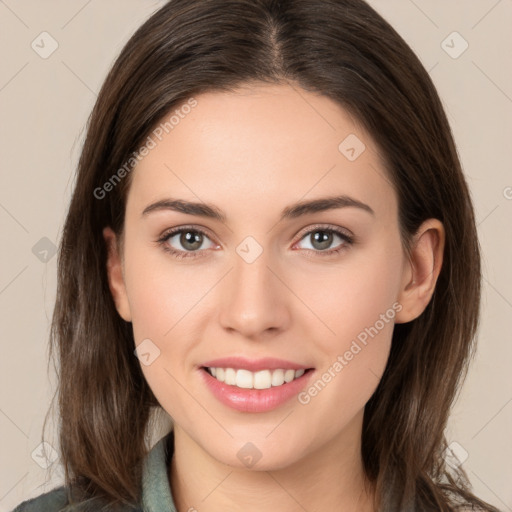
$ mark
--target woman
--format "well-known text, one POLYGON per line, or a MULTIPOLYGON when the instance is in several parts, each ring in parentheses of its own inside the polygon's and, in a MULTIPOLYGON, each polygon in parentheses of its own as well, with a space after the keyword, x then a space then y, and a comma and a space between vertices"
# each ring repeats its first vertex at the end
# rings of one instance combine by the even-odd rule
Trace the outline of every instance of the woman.
POLYGON ((91 116, 60 248, 58 291, 50 341, 59 358, 60 445, 66 485, 18 506, 18 510, 148 510, 265 510, 449 511, 467 508, 496 511, 472 494, 462 469, 446 463, 445 429, 451 405, 473 353, 480 301, 480 258, 473 209, 448 122, 428 73, 396 31, 362 0, 282 1, 172 0, 150 18, 126 44, 105 82, 91 116), (152 412, 161 409, 173 419, 172 430, 149 451, 152 412))

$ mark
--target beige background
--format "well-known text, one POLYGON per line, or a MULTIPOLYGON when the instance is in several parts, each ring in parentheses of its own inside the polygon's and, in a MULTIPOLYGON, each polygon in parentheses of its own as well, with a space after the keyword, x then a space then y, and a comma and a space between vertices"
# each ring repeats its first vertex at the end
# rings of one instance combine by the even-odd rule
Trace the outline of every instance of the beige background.
MULTIPOLYGON (((0 292, 2 356, 0 360, 0 512, 9 511, 18 503, 52 488, 63 480, 57 460, 52 466, 55 472, 47 482, 40 448, 42 422, 54 390, 53 368, 47 373, 47 339, 56 286, 56 258, 50 250, 59 241, 86 120, 108 68, 130 35, 162 2, 137 0, 0 0, 0 51, 1 173, 0 204, 1 239, 0 292), (51 50, 50 36, 38 36, 46 30, 59 46, 46 60, 31 47, 33 40, 39 52, 51 50)), ((511 142, 512 129, 512 32, 512 0, 370 0, 371 4, 393 25, 417 53, 436 84, 450 120, 474 200, 484 260, 484 294, 478 353, 451 417, 447 438, 456 446, 477 494, 503 510, 512 511, 512 380, 510 376, 512 299, 511 240, 512 201, 511 142)), ((58 450, 57 442, 50 437, 47 441, 58 450)))

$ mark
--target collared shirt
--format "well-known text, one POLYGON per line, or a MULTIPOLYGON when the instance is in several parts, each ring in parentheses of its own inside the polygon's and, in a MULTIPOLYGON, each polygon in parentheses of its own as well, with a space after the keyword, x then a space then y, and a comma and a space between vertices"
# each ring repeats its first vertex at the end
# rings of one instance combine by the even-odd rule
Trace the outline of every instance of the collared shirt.
MULTIPOLYGON (((138 509, 126 508, 126 512, 177 512, 172 495, 169 483, 169 469, 174 447, 174 439, 173 430, 156 442, 143 461, 142 486, 142 493, 141 502, 138 509)), ((62 486, 44 494, 23 502, 15 508, 12 512, 60 512, 68 503, 66 487, 62 486)), ((83 508, 79 504, 75 507, 65 508, 65 512, 77 512, 83 508)))
POLYGON ((175 507, 169 482, 169 476, 168 471, 174 448, 174 439, 173 430, 156 443, 146 457, 144 464, 142 480, 142 510, 145 512, 177 512, 175 507))

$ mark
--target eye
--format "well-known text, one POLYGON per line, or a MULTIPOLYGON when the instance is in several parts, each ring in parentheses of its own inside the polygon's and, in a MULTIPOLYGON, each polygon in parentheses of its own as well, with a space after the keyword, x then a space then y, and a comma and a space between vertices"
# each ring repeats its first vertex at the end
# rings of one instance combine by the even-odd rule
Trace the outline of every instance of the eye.
MULTIPOLYGON (((200 252, 200 249, 206 249, 202 247, 205 239, 210 240, 206 232, 198 228, 186 227, 182 227, 168 231, 157 241, 165 251, 172 253, 176 258, 197 257, 200 252), (174 239, 174 243, 181 247, 175 248, 169 243, 174 239)), ((207 248, 216 247, 213 243, 207 248)))
MULTIPOLYGON (((185 227, 174 228, 164 233, 157 241, 165 251, 170 253, 175 257, 179 259, 190 257, 201 257, 205 255, 205 249, 219 247, 213 243, 205 231, 196 227, 185 227), (205 240, 210 240, 210 246, 203 247, 205 240)), ((338 228, 322 226, 316 226, 303 234, 300 240, 310 240, 311 247, 305 249, 321 256, 327 256, 336 254, 346 249, 355 242, 354 237, 338 228), (331 245, 337 236, 342 242, 337 248, 327 250, 331 245)))
POLYGON ((350 235, 340 229, 336 228, 321 226, 315 226, 314 228, 309 230, 302 236, 301 240, 309 240, 311 246, 310 248, 306 247, 307 250, 312 250, 316 253, 320 253, 321 256, 328 255, 332 255, 338 253, 347 248, 354 243, 354 238, 350 235), (336 236, 344 242, 334 249, 327 250, 332 244, 336 236))

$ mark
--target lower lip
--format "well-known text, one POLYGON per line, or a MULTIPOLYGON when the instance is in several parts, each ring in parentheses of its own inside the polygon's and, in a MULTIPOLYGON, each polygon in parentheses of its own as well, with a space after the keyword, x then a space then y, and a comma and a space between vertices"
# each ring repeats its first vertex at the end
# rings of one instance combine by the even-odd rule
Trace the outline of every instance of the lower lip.
POLYGON ((257 389, 245 389, 223 383, 219 381, 203 368, 200 371, 206 384, 217 399, 225 405, 239 411, 257 413, 270 411, 280 406, 298 394, 305 386, 314 370, 307 370, 302 376, 282 385, 261 390, 257 389))

